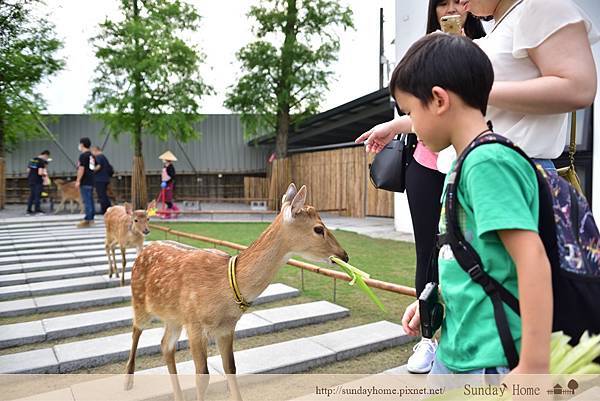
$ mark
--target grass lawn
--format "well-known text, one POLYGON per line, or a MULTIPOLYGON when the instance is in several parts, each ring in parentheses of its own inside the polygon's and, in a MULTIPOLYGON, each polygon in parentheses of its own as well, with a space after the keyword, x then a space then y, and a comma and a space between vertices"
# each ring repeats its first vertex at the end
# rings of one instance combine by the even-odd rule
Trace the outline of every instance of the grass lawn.
MULTIPOLYGON (((381 239, 375 239, 346 231, 336 230, 334 234, 342 246, 349 254, 351 264, 369 273, 372 278, 414 287, 415 256, 413 244, 381 239)), ((337 281, 336 286, 336 303, 350 309, 352 318, 362 323, 372 322, 384 319, 399 323, 404 309, 414 298, 376 289, 374 291, 386 308, 387 313, 383 313, 365 294, 356 288, 349 286, 347 282, 337 281)), ((187 232, 247 245, 254 241, 269 224, 263 223, 203 223, 159 223, 175 230, 187 232)), ((326 300, 333 301, 333 279, 313 273, 305 271, 303 296, 316 300, 326 300)), ((285 265, 280 269, 275 280, 300 289, 302 285, 300 268, 285 265)), ((180 242, 200 247, 213 247, 210 244, 184 238, 179 238, 180 242)), ((165 239, 165 233, 155 230, 149 235, 149 239, 165 239)), ((222 251, 233 252, 233 250, 221 247, 222 251)), ((173 235, 167 238, 177 240, 173 235)))

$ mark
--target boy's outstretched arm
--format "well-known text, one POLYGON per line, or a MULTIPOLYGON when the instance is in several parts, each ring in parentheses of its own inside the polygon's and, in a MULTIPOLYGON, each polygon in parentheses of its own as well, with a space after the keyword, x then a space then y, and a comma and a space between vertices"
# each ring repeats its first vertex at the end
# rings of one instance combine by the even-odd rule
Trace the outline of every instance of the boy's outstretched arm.
POLYGON ((553 301, 551 273, 550 264, 542 242, 538 234, 532 231, 520 230, 500 230, 498 234, 503 244, 515 263, 517 269, 519 298, 522 327, 521 350, 519 364, 512 372, 517 374, 534 373, 548 373, 550 357, 550 341, 552 329, 553 301))

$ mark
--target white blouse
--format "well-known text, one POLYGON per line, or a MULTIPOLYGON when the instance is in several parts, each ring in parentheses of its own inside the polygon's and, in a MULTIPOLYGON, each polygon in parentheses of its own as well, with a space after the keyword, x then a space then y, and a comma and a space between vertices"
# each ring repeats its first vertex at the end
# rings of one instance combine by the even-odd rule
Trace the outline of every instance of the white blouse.
MULTIPOLYGON (((522 81, 541 77, 540 71, 529 57, 527 50, 537 47, 553 34, 569 24, 584 22, 591 45, 600 39, 600 34, 593 28, 590 20, 581 9, 570 0, 524 0, 514 5, 486 36, 477 40, 478 45, 486 52, 492 63, 495 75, 495 81, 522 81)), ((552 159, 560 156, 565 146, 566 141, 568 114, 524 114, 488 106, 486 118, 492 121, 495 131, 509 138, 523 149, 530 157, 537 158, 552 159)))

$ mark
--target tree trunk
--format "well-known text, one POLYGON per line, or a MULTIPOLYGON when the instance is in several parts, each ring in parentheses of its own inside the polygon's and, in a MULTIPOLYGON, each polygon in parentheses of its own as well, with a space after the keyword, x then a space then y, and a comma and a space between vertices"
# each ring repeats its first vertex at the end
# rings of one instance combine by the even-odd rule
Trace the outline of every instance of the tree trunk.
POLYGON ((293 63, 292 54, 292 50, 296 43, 296 27, 298 19, 298 10, 296 0, 287 0, 287 6, 286 23, 284 30, 285 37, 281 54, 281 62, 280 67, 281 79, 278 86, 277 95, 278 100, 277 123, 276 150, 276 155, 278 159, 282 159, 287 156, 288 140, 288 136, 290 128, 290 109, 292 88, 291 79, 293 63))
MULTIPOLYGON (((135 131, 133 135, 134 155, 132 173, 131 193, 132 197, 132 204, 134 209, 146 209, 148 198, 145 171, 142 150, 142 120, 140 106, 141 96, 141 73, 136 70, 133 76, 134 86, 133 113, 135 121, 135 131)), ((133 0, 134 19, 139 23, 139 10, 137 0, 133 0)), ((135 39, 136 51, 136 58, 141 58, 138 39, 136 35, 135 39)))
MULTIPOLYGON (((5 148, 4 115, 4 111, 0 109, 0 210, 4 209, 5 205, 6 193, 5 164, 5 148)), ((1 104, 0 108, 3 107, 1 104)))
POLYGON ((282 159, 287 157, 288 141, 288 137, 290 126, 290 121, 289 108, 286 110, 279 110, 277 117, 277 125, 276 148, 276 155, 278 159, 282 159))

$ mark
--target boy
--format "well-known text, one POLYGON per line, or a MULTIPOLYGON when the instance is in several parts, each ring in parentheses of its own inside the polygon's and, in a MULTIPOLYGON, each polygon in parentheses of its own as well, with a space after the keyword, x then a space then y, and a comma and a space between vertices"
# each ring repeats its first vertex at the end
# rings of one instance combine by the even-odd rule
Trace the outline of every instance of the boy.
MULTIPOLYGON (((519 299, 521 318, 504 305, 512 335, 520 355, 519 363, 512 373, 548 373, 552 322, 552 290, 550 265, 542 242, 537 232, 539 203, 536 175, 529 163, 516 152, 500 144, 488 144, 475 149, 464 162, 458 189, 460 227, 465 237, 478 253, 483 263, 483 269, 519 299)), ((432 34, 421 39, 412 46, 396 68, 391 78, 390 89, 399 107, 411 117, 415 131, 428 148, 436 152, 452 145, 459 155, 478 136, 489 131, 484 118, 489 94, 493 83, 493 71, 490 61, 479 47, 466 38, 441 34, 432 34)), ((438 350, 431 374, 467 373, 505 373, 509 371, 494 318, 493 305, 484 290, 457 263, 450 247, 446 245, 441 249, 438 261, 440 286, 445 305, 445 313, 438 350)), ((418 335, 420 324, 418 301, 408 307, 402 319, 403 326, 409 335, 418 335)), ((445 233, 445 218, 443 210, 440 221, 440 233, 445 233)))
POLYGON ((94 182, 98 199, 100 203, 101 210, 100 214, 105 214, 106 210, 111 206, 111 202, 108 196, 108 187, 111 179, 112 167, 106 157, 98 146, 92 146, 91 151, 96 163, 95 168, 94 182))

